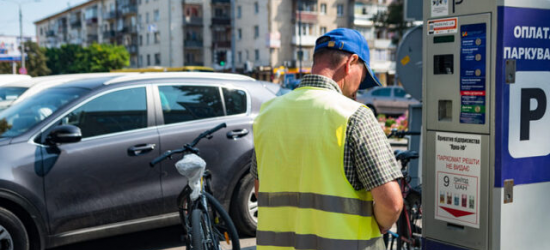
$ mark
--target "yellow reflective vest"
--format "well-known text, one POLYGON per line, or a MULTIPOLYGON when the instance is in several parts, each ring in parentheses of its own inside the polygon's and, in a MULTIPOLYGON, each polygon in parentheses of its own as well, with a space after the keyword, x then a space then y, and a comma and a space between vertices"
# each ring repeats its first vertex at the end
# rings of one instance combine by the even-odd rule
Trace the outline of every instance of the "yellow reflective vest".
POLYGON ((290 93, 265 103, 254 123, 254 139, 258 168, 258 177, 260 181, 257 244, 257 250, 302 249, 384 249, 383 241, 376 221, 373 216, 372 194, 365 190, 356 191, 347 180, 344 170, 344 145, 346 141, 346 130, 349 117, 362 105, 332 90, 310 87, 301 87, 290 93))

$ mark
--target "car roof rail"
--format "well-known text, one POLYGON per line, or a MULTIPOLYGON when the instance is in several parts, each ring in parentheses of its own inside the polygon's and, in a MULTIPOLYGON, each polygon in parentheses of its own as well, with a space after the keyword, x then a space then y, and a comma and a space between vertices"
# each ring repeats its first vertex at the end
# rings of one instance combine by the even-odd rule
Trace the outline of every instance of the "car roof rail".
POLYGON ((160 79, 181 78, 185 78, 192 79, 190 78, 209 79, 237 80, 243 80, 256 81, 255 79, 248 76, 238 74, 230 73, 221 73, 199 72, 147 72, 145 73, 135 74, 131 75, 123 76, 112 79, 104 83, 104 85, 110 85, 130 81, 137 80, 160 79))

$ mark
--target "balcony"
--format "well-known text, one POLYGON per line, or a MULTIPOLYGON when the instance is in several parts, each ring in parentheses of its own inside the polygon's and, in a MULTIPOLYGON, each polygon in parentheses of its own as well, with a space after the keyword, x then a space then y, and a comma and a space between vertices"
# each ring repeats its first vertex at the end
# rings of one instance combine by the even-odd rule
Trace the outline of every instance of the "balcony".
POLYGON ((203 46, 203 41, 201 40, 185 40, 184 43, 185 48, 202 48, 203 46))
POLYGON ((87 43, 91 44, 92 43, 96 42, 97 44, 98 40, 98 35, 92 34, 88 35, 87 36, 87 43))
POLYGON ((212 47, 215 48, 231 48, 231 42, 229 41, 215 41, 212 43, 212 47))
POLYGON ((90 17, 86 18, 86 25, 94 25, 98 23, 98 19, 97 16, 95 17, 90 17))
POLYGON ((183 21, 183 25, 190 26, 202 26, 203 24, 203 18, 201 17, 184 17, 183 21))
POLYGON ((48 30, 50 31, 46 31, 46 37, 54 37, 55 36, 55 32, 52 30, 48 30))
POLYGON ((316 12, 312 12, 302 11, 301 13, 297 11, 295 17, 295 21, 296 23, 299 19, 300 20, 303 22, 312 22, 316 23, 318 20, 318 13, 316 12), (300 18, 301 16, 301 20, 300 18))
POLYGON ((126 5, 121 7, 121 14, 125 16, 128 15, 133 15, 137 14, 137 5, 126 5))
POLYGON ((132 26, 125 26, 121 29, 119 31, 119 35, 124 35, 137 33, 138 31, 138 26, 136 25, 132 26))
POLYGON ((104 31, 103 34, 103 38, 106 39, 114 38, 115 36, 115 31, 104 31))
POLYGON ((230 0, 212 0, 212 4, 230 4, 230 0))
POLYGON ((135 44, 130 44, 132 45, 127 45, 126 47, 127 51, 131 54, 137 54, 138 50, 138 46, 135 44))
POLYGON ((71 18, 70 23, 70 25, 72 29, 81 28, 82 24, 80 19, 78 18, 71 18))
POLYGON ((292 44, 297 46, 301 43, 302 46, 315 46, 316 38, 317 40, 318 36, 311 36, 303 35, 301 36, 302 37, 294 35, 292 39, 292 44))
POLYGON ((103 19, 105 20, 109 20, 116 19, 117 13, 116 11, 108 11, 104 13, 103 14, 103 19))
POLYGON ((212 25, 227 25, 227 26, 231 25, 230 18, 228 17, 216 17, 212 18, 212 25))

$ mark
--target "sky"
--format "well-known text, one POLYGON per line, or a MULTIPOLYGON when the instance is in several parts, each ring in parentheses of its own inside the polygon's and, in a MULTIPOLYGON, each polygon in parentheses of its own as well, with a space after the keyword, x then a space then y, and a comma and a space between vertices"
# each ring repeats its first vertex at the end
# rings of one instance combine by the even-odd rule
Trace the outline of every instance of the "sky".
POLYGON ((34 22, 56 13, 62 12, 70 6, 76 6, 87 1, 88 0, 0 0, 0 35, 15 36, 19 36, 20 32, 19 25, 19 3, 21 4, 23 19, 23 36, 36 36, 36 30, 34 22))

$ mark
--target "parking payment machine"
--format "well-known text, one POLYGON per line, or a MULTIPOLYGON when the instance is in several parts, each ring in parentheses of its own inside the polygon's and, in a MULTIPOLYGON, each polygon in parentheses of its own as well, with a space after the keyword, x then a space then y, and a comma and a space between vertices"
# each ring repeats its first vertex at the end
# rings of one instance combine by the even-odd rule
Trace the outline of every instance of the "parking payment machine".
POLYGON ((550 249, 550 171, 550 0, 424 0, 423 57, 423 101, 424 105, 423 124, 423 249, 550 249))

